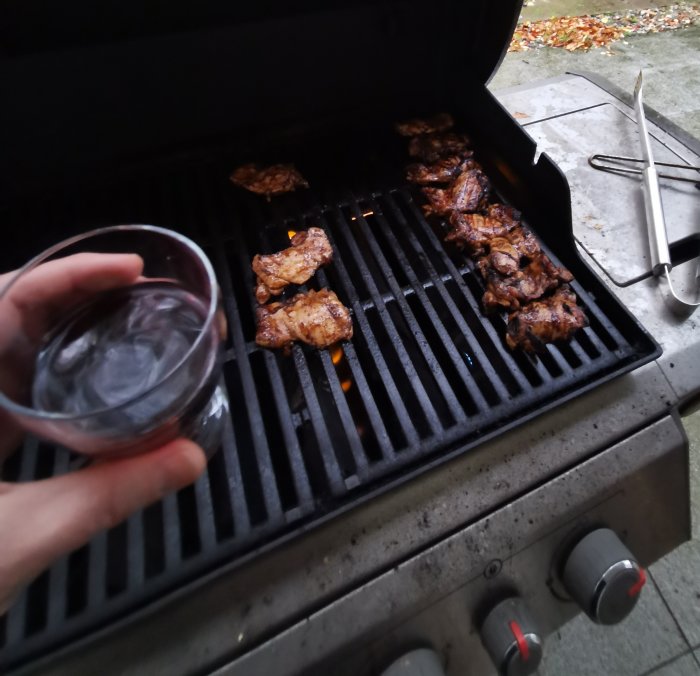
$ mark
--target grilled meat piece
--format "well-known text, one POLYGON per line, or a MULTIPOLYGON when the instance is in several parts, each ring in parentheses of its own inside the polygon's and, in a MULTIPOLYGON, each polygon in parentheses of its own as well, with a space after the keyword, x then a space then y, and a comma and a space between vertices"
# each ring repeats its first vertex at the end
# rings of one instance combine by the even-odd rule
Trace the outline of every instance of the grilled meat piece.
POLYGON ((430 118, 424 119, 413 119, 400 123, 396 123, 396 129, 399 134, 403 136, 414 136, 446 131, 452 128, 454 124, 452 116, 446 113, 439 113, 430 118))
POLYGON ((407 167, 406 173, 406 177, 409 182, 421 185, 443 184, 448 183, 464 170, 470 168, 469 160, 464 160, 472 155, 472 151, 466 151, 460 156, 456 155, 443 158, 431 164, 412 164, 407 167))
POLYGON ((490 268, 503 275, 512 275, 527 264, 542 251, 533 234, 521 227, 516 227, 504 236, 492 238, 488 244, 488 254, 479 260, 477 264, 479 268, 490 268))
POLYGON ((412 138, 409 144, 409 155, 427 162, 434 162, 443 157, 451 155, 464 153, 470 149, 470 141, 468 137, 464 135, 451 132, 446 133, 432 134, 426 134, 412 138))
POLYGON ((489 195, 490 185, 487 177, 478 166, 464 170, 446 189, 425 187, 421 190, 430 202, 422 208, 427 215, 433 214, 446 215, 452 212, 476 212, 485 207, 489 195))
POLYGON ((257 194, 264 195, 269 200, 270 196, 294 191, 299 187, 308 188, 308 183, 294 166, 290 164, 278 164, 263 168, 255 164, 247 164, 236 169, 230 176, 230 180, 236 185, 257 194))
POLYGON ((487 265, 479 265, 480 270, 486 281, 487 289, 483 296, 483 303, 486 310, 491 311, 497 309, 518 310, 523 306, 541 297, 547 292, 557 287, 559 283, 571 281, 573 277, 568 270, 556 267, 544 253, 538 253, 527 266, 509 275, 503 275, 487 265))
POLYGON ((308 230, 296 233, 291 240, 291 247, 280 252, 268 255, 257 255, 253 258, 252 267, 257 276, 256 298, 259 304, 267 302, 271 295, 279 295, 288 284, 303 284, 311 278, 318 268, 331 262, 333 255, 332 247, 324 231, 319 228, 312 227, 308 230))
POLYGON ((450 215, 450 223, 454 229, 446 235, 445 240, 453 242, 461 248, 466 248, 471 255, 479 255, 484 253, 485 249, 494 237, 506 237, 508 232, 519 225, 519 221, 512 219, 500 220, 492 216, 485 216, 481 214, 468 214, 455 212, 450 215))
POLYGON ((340 301, 334 292, 326 289, 316 292, 312 290, 307 293, 299 293, 288 302, 277 302, 258 307, 257 312, 257 324, 256 343, 263 347, 288 349, 296 339, 320 349, 326 348, 341 340, 349 340, 353 334, 353 326, 349 311, 340 301))
POLYGON ((486 215, 503 223, 507 223, 510 227, 514 227, 520 224, 521 213, 513 207, 498 203, 494 203, 489 205, 485 211, 486 215))
POLYGON ((510 313, 507 328, 506 341, 511 350, 520 347, 526 351, 533 352, 543 349, 545 344, 553 341, 570 339, 577 330, 588 325, 588 321, 584 312, 577 304, 576 296, 567 285, 562 285, 553 295, 545 299, 532 302, 524 307, 520 311, 510 313))

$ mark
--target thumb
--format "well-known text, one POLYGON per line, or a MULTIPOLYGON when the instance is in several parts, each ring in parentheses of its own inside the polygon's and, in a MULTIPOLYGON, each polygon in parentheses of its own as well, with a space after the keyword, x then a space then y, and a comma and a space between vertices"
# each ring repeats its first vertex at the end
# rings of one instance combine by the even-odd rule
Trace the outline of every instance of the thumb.
POLYGON ((0 484, 0 536, 2 543, 0 550, 0 615, 6 610, 15 594, 60 556, 86 543, 96 532, 116 525, 132 513, 171 492, 192 483, 204 470, 206 461, 203 451, 191 441, 180 438, 150 453, 100 463, 65 476, 23 484, 0 484))

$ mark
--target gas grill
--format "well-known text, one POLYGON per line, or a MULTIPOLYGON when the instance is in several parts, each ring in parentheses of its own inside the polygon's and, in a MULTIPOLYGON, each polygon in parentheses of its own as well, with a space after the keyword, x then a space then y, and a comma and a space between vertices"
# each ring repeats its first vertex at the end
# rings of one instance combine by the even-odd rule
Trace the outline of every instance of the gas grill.
MULTIPOLYGON (((331 11, 309 3, 291 13, 272 2, 243 14, 213 2, 198 9, 175 5, 156 21, 143 14, 135 29, 121 5, 103 22, 78 24, 84 30, 28 35, 18 18, 1 76, 19 88, 16 105, 3 113, 2 214, 13 245, 2 253, 2 270, 17 265, 48 243, 98 225, 138 221, 171 227, 199 241, 215 265, 230 327, 223 375, 233 411, 222 445, 198 483, 141 512, 62 560, 35 581, 0 623, 0 665, 23 672, 123 671, 203 673, 375 673, 406 649, 429 642, 447 658, 449 673, 484 673, 488 661, 476 633, 489 609, 506 596, 526 599, 547 634, 577 611, 559 581, 561 564, 584 535, 603 525, 614 530, 645 566, 689 537, 686 441, 677 419, 677 405, 697 392, 700 379, 681 390, 658 360, 662 350, 594 269, 600 262, 576 248, 567 180, 483 85, 504 52, 520 3, 477 3, 466 9, 455 3, 347 3, 331 11), (422 216, 420 194, 403 179, 407 143, 391 131, 394 120, 437 110, 453 111, 459 129, 468 133, 500 199, 518 207, 552 259, 574 272, 574 289, 591 322, 571 340, 534 357, 505 347, 505 318, 482 313, 482 282, 465 256, 443 245, 444 224, 422 216), (289 356, 258 348, 255 336, 252 256, 285 248, 293 231, 322 227, 335 247, 334 263, 319 272, 308 288, 330 287, 352 311, 355 335, 350 342, 323 352, 296 345, 289 356), (227 178, 234 167, 249 161, 294 161, 312 187, 268 201, 234 188, 227 178), (40 111, 58 86, 76 95, 52 104, 50 124, 40 111), (295 72, 280 77, 278 58, 294 46, 295 72), (450 41, 453 26, 468 26, 472 40, 450 41), (456 91, 448 87, 451 77, 464 84, 456 91)), ((65 451, 31 439, 3 466, 3 480, 29 480, 67 472, 80 462, 65 451)), ((683 359, 686 352, 674 343, 671 353, 683 359)))

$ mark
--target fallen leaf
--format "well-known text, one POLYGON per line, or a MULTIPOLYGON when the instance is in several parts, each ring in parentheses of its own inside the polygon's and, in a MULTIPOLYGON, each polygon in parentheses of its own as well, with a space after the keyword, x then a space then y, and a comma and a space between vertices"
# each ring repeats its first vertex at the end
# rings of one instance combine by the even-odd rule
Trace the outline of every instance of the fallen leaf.
POLYGON ((628 36, 672 30, 700 23, 700 6, 696 3, 679 3, 660 9, 656 8, 573 17, 555 17, 539 21, 523 21, 516 27, 509 49, 512 52, 519 52, 534 48, 550 47, 563 48, 569 51, 587 51, 593 48, 607 48, 610 44, 628 36))
POLYGON ((525 119, 529 117, 529 115, 525 113, 519 112, 514 112, 513 115, 514 118, 519 119, 525 119))

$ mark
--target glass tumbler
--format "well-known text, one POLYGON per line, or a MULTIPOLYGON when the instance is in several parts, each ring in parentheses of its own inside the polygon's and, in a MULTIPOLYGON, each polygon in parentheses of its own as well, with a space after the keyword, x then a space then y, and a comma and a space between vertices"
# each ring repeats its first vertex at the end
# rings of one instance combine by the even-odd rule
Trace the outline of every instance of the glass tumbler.
POLYGON ((54 245, 8 278, 0 292, 0 414, 0 425, 20 428, 89 456, 119 455, 146 451, 181 436, 193 439, 210 455, 218 448, 229 404, 219 382, 226 325, 213 267, 199 246, 176 232, 150 225, 123 225, 94 230, 54 245))

